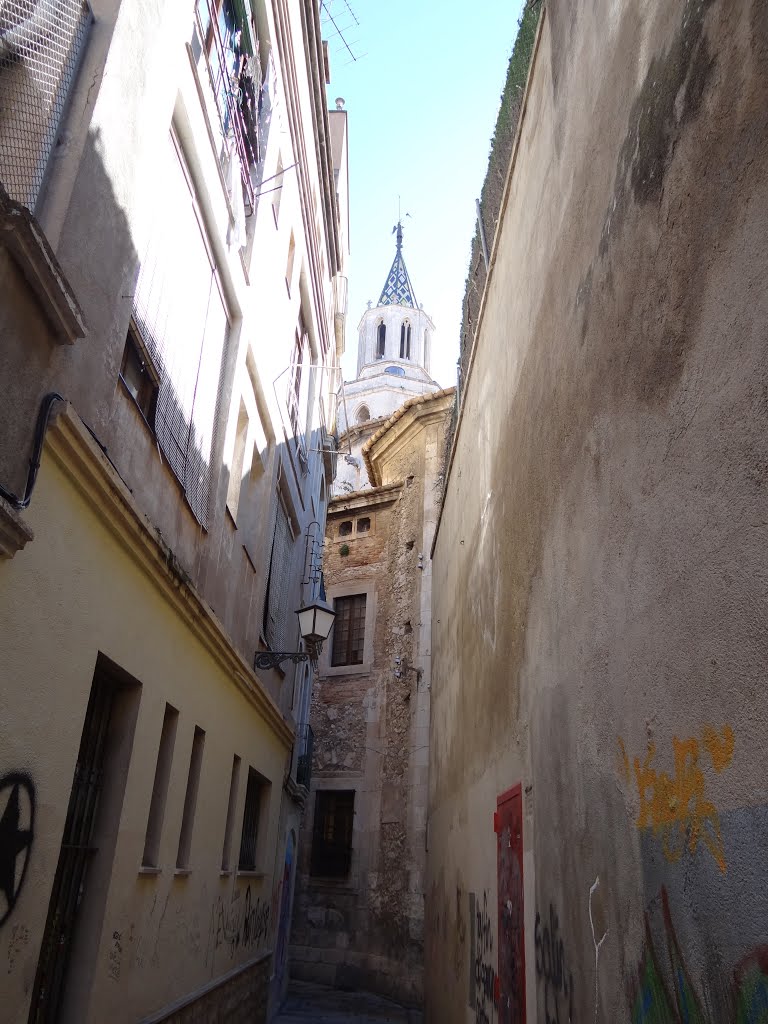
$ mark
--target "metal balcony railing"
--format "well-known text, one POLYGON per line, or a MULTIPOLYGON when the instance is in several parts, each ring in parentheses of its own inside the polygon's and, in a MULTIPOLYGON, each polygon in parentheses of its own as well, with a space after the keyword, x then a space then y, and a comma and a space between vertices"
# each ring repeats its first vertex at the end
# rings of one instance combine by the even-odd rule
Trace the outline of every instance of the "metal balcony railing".
POLYGON ((312 727, 308 724, 299 730, 297 736, 299 744, 299 755, 297 760, 296 779, 297 783, 309 790, 311 780, 314 737, 312 727))
MULTIPOLYGON (((212 0, 197 0, 195 15, 200 47, 218 114, 223 145, 220 160, 224 162, 232 159, 231 146, 238 157, 246 205, 249 213, 254 210, 255 194, 251 173, 261 162, 261 143, 260 120, 262 104, 263 79, 258 48, 252 55, 242 41, 250 36, 246 25, 239 25, 224 38, 221 31, 220 14, 212 0)), ((237 18, 233 6, 232 15, 237 18)))
POLYGON ((49 159, 57 140, 59 128, 93 18, 90 7, 85 0, 6 0, 0 3, 0 148, 0 181, 13 199, 33 210, 40 193, 49 159))

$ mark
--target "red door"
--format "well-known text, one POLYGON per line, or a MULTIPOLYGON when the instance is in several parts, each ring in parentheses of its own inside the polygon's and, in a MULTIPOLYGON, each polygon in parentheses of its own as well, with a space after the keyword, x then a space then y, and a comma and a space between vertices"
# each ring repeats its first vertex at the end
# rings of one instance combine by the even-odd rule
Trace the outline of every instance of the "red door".
POLYGON ((498 930, 499 937, 498 952, 499 1001, 498 1012, 499 1024, 526 1024, 525 1002, 524 931, 523 892, 523 833, 521 784, 498 796, 497 807, 498 930))

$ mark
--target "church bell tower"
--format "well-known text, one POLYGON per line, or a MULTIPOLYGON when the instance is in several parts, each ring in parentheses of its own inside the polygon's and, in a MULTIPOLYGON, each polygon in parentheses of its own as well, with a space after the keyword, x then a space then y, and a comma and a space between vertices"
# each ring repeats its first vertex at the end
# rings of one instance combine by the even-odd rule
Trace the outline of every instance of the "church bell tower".
POLYGON ((435 327, 431 319, 416 302, 415 293, 403 256, 403 225, 399 221, 394 230, 396 234, 396 252, 377 304, 364 313, 359 325, 357 378, 344 386, 344 400, 339 411, 339 430, 389 416, 407 400, 417 395, 439 390, 439 386, 430 376, 430 353, 435 327))

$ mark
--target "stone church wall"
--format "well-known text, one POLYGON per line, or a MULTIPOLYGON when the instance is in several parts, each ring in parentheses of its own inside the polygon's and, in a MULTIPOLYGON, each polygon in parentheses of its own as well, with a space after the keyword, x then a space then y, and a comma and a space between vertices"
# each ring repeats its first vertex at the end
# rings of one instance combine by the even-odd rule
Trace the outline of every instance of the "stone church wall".
POLYGON ((347 594, 366 592, 370 642, 362 665, 332 669, 326 652, 314 690, 311 721, 315 736, 313 779, 301 835, 291 957, 293 975, 334 985, 371 990, 416 1007, 422 1003, 425 842, 429 706, 428 663, 429 616, 424 611, 432 576, 424 567, 425 533, 433 530, 439 492, 436 482, 451 394, 432 401, 441 411, 423 424, 418 417, 427 406, 418 403, 392 450, 382 461, 384 483, 366 493, 336 498, 329 507, 324 568, 328 600, 347 594), (355 813, 350 872, 344 879, 317 878, 310 873, 316 791, 326 789, 355 790, 355 813), (371 529, 360 535, 355 528, 360 519, 371 519, 371 529), (339 527, 344 521, 353 523, 353 533, 340 535, 339 527))

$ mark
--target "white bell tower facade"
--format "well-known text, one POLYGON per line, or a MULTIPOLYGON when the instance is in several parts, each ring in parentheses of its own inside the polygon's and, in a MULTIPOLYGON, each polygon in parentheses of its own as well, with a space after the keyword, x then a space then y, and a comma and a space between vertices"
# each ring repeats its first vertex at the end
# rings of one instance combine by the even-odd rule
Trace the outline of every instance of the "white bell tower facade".
POLYGON ((402 225, 398 222, 396 253, 377 305, 364 313, 359 325, 357 379, 344 385, 344 393, 339 404, 339 429, 342 433, 350 427, 389 416, 409 398, 439 390, 439 385, 430 377, 430 356, 435 327, 431 319, 417 303, 402 253, 403 241, 402 225))
POLYGON ((369 484, 361 455, 364 444, 383 423, 409 399, 441 390, 430 374, 430 359, 435 327, 431 319, 417 303, 402 253, 403 237, 402 224, 396 226, 396 253, 377 305, 364 313, 359 325, 357 376, 355 380, 344 384, 338 396, 337 416, 340 446, 337 476, 333 490, 335 495, 367 488, 369 484))

